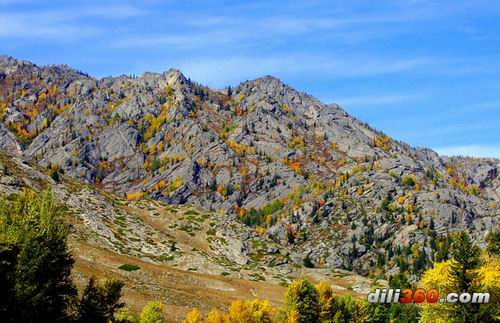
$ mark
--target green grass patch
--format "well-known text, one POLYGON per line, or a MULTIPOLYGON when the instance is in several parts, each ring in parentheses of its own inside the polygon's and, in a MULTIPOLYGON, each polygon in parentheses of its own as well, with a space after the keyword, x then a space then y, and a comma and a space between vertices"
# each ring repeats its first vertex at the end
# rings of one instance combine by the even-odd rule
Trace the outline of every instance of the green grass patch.
POLYGON ((156 256, 156 260, 161 261, 170 261, 174 260, 174 255, 171 255, 163 254, 161 255, 157 257, 156 256))
POLYGON ((118 268, 122 270, 124 270, 130 272, 135 271, 140 269, 140 267, 132 264, 124 264, 118 267, 118 268))
POLYGON ((253 273, 255 274, 250 274, 251 278, 252 277, 250 280, 255 281, 264 281, 266 280, 264 276, 260 275, 261 274, 253 273))
POLYGON ((198 212, 194 210, 189 210, 185 212, 184 215, 199 215, 199 212, 198 212))

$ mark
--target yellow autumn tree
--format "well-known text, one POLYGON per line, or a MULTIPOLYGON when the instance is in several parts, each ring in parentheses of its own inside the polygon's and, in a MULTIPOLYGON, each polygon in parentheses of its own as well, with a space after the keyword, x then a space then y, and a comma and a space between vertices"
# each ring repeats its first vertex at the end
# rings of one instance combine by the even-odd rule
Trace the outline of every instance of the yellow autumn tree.
POLYGON ((480 290, 484 292, 488 292, 490 296, 489 304, 487 305, 482 304, 483 307, 487 306, 488 308, 484 310, 492 311, 494 316, 496 313, 496 319, 500 321, 500 309, 498 304, 500 300, 500 257, 497 255, 491 255, 485 254, 483 257, 483 265, 477 270, 480 290))
POLYGON ((322 282, 316 286, 318 292, 319 312, 319 317, 320 321, 324 322, 328 322, 332 318, 335 316, 335 300, 332 289, 326 282, 322 282))
POLYGON ((285 305, 282 311, 284 316, 288 322, 295 322, 295 321, 303 323, 310 322, 318 322, 319 316, 319 312, 318 292, 314 286, 306 279, 298 279, 289 285, 285 293, 285 305))
POLYGON ((482 287, 486 290, 496 291, 497 293, 500 286, 500 258, 497 256, 493 256, 485 255, 483 258, 484 264, 480 269, 479 267, 478 273, 481 278, 480 282, 482 287))
POLYGON ((290 148, 301 148, 305 146, 305 143, 302 137, 301 136, 297 136, 291 141, 290 146, 290 148))
POLYGON ((140 323, 162 323, 165 321, 163 315, 163 309, 164 307, 162 303, 158 301, 152 301, 147 303, 145 307, 143 309, 140 315, 140 323))
POLYGON ((151 144, 151 146, 149 148, 149 153, 152 155, 156 153, 156 146, 155 144, 151 144))
MULTIPOLYGON (((434 264, 434 267, 426 271, 422 277, 421 282, 423 288, 427 290, 435 288, 439 291, 439 295, 444 295, 452 291, 454 285, 451 274, 451 260, 434 264)), ((451 309, 449 304, 445 303, 436 303, 434 304, 422 303, 422 313, 421 322, 429 322, 444 323, 449 321, 453 318, 450 317, 451 309)))
POLYGON ((187 314, 186 319, 185 321, 184 319, 184 323, 203 323, 203 318, 201 313, 198 309, 194 308, 187 314))
MULTIPOLYGON (((483 257, 482 266, 475 271, 477 275, 473 284, 479 288, 473 292, 486 292, 490 293, 490 297, 489 304, 480 304, 483 308, 482 316, 491 318, 497 310, 494 309, 500 297, 500 261, 498 256, 489 256, 485 254, 483 257)), ((435 263, 433 268, 426 271, 422 277, 421 282, 422 288, 428 290, 434 288, 438 290, 441 297, 451 292, 459 292, 454 281, 452 273, 453 267, 453 260, 449 260, 444 262, 435 263)), ((442 323, 456 320, 453 304, 447 303, 439 303, 431 304, 423 302, 422 307, 422 316, 420 322, 431 322, 442 323)))
POLYGON ((171 192, 172 192, 178 189, 183 185, 183 181, 182 177, 179 176, 177 177, 171 181, 170 182, 168 186, 168 191, 171 192))
POLYGON ((208 315, 205 321, 205 323, 223 323, 227 322, 226 318, 224 314, 217 310, 212 310, 208 315))
POLYGON ((255 230, 259 235, 261 235, 265 234, 266 230, 267 232, 266 228, 259 226, 257 226, 255 230))
POLYGON ((128 193, 126 197, 128 198, 126 199, 130 201, 132 200, 136 200, 144 196, 146 194, 143 192, 131 192, 133 193, 128 193))
POLYGON ((259 300, 255 299, 244 301, 240 300, 234 301, 231 305, 229 309, 228 316, 228 322, 241 323, 269 323, 273 322, 276 312, 274 308, 270 304, 267 300, 259 300))

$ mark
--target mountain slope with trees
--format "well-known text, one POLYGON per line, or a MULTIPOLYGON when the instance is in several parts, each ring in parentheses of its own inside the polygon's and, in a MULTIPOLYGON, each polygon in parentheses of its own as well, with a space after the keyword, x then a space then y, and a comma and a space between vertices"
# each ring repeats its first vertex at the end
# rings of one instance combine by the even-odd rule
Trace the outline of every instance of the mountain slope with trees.
POLYGON ((416 277, 435 260, 446 260, 449 246, 447 234, 465 228, 481 246, 488 231, 498 228, 500 185, 499 161, 494 159, 451 158, 440 156, 431 150, 413 148, 386 135, 349 115, 335 104, 327 105, 268 76, 222 90, 210 89, 185 78, 179 70, 170 70, 162 74, 146 73, 141 76, 107 77, 99 80, 65 66, 41 67, 3 55, 0 59, 0 148, 8 153, 30 160, 47 169, 55 179, 63 173, 130 200, 149 198, 169 204, 194 205, 204 210, 222 212, 228 221, 247 226, 238 234, 226 225, 218 228, 223 236, 232 236, 243 243, 239 253, 272 266, 288 266, 293 263, 308 267, 341 268, 376 277, 405 272, 416 277), (277 249, 262 250, 255 240, 278 245, 277 249), (280 247, 290 251, 285 255, 277 251, 280 247))

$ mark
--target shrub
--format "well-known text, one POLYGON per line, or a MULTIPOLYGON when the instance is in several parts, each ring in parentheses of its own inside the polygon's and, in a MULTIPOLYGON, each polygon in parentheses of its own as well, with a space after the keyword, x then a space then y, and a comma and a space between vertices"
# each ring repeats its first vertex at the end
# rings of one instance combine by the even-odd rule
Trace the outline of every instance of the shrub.
POLYGON ((128 193, 126 197, 127 199, 127 200, 131 201, 132 200, 136 200, 144 196, 146 194, 143 192, 135 192, 133 193, 128 193))
POLYGON ((476 196, 480 195, 481 191, 481 190, 478 185, 471 185, 468 190, 469 191, 467 191, 469 195, 473 195, 476 196))
POLYGON ((401 183, 402 185, 411 187, 415 186, 416 182, 414 177, 410 175, 404 175, 401 180, 401 183))
POLYGON ((292 140, 290 144, 290 148, 301 148, 305 146, 305 143, 302 137, 301 136, 297 136, 292 140))
POLYGON ((231 139, 228 139, 226 143, 236 154, 242 156, 255 154, 255 149, 245 144, 240 144, 235 141, 231 139))
POLYGON ((264 226, 264 225, 268 227, 272 226, 276 222, 276 218, 271 215, 281 210, 284 206, 282 202, 278 199, 277 199, 265 205, 258 209, 251 208, 249 212, 245 212, 242 217, 242 222, 249 226, 255 227, 256 226, 264 226))
POLYGON ((381 209, 387 211, 389 210, 390 201, 387 197, 383 199, 381 203, 381 209))
POLYGON ((148 302, 148 303, 143 309, 140 316, 140 323, 162 323, 164 322, 163 311, 163 305, 161 302, 157 301, 148 302))
POLYGON ((256 229, 256 232, 260 235, 262 235, 266 233, 266 228, 258 226, 256 229))
POLYGON ((159 159, 155 158, 154 157, 151 163, 151 171, 154 172, 160 168, 161 166, 161 161, 159 159))
POLYGON ((225 318, 224 314, 217 310, 212 310, 208 315, 206 321, 206 323, 222 323, 226 322, 226 318, 225 318))
POLYGON ((307 268, 313 268, 315 267, 312 261, 309 256, 308 256, 303 259, 303 265, 307 268))
POLYGON ((60 168, 58 164, 53 163, 49 165, 49 174, 52 179, 57 182, 59 182, 60 178, 60 172, 61 172, 60 168))
POLYGON ((168 191, 171 192, 172 192, 178 189, 183 185, 183 181, 182 177, 177 177, 169 183, 168 187, 168 191))

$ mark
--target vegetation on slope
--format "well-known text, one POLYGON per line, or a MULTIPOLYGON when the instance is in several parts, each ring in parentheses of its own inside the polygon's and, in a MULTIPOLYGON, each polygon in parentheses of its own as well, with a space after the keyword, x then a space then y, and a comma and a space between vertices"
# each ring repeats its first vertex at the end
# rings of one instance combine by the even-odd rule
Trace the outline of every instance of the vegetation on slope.
MULTIPOLYGON (((64 209, 56 203, 50 190, 39 194, 25 189, 20 195, 13 195, 0 201, 0 265, 0 282, 3 292, 0 301, 0 313, 2 322, 20 321, 135 322, 163 322, 162 303, 152 302, 145 307, 139 318, 125 309, 120 301, 123 282, 109 279, 100 286, 92 277, 79 297, 70 277, 70 273, 73 262, 66 245, 68 229, 64 219, 64 209)), ((435 265, 423 275, 422 284, 423 288, 438 288, 442 294, 452 291, 477 292, 490 292, 490 304, 426 304, 419 306, 412 304, 371 304, 348 297, 335 296, 330 286, 324 283, 314 286, 308 281, 303 279, 297 280, 288 286, 284 298, 284 307, 275 310, 266 300, 241 300, 233 302, 226 314, 215 309, 205 317, 196 309, 188 314, 186 322, 388 322, 412 321, 433 322, 437 321, 492 322, 500 318, 498 299, 500 290, 498 233, 492 233, 487 239, 489 243, 483 255, 464 231, 453 237, 451 259, 435 265)), ((401 276, 391 282, 391 287, 398 288, 397 284, 407 284, 401 276)))
POLYGON ((125 305, 120 300, 123 283, 116 280, 109 280, 99 285, 92 277, 79 297, 76 288, 71 279, 71 272, 73 261, 67 246, 68 227, 65 221, 65 211, 55 200, 50 190, 40 194, 25 189, 21 194, 2 198, 0 202, 0 291, 0 322, 107 322, 114 319, 114 313, 125 305))
POLYGON ((235 301, 225 313, 214 309, 204 318, 198 309, 193 309, 186 317, 186 323, 247 322, 257 323, 272 322, 298 322, 302 323, 317 322, 456 322, 495 322, 500 320, 500 259, 498 233, 494 233, 490 236, 487 251, 481 254, 479 248, 473 244, 466 232, 461 232, 453 237, 453 251, 451 259, 440 263, 435 263, 433 268, 426 271, 421 282, 417 285, 411 286, 403 275, 396 276, 391 282, 391 288, 423 288, 427 289, 437 288, 442 296, 449 292, 490 292, 489 304, 436 303, 408 304, 375 304, 353 299, 349 296, 336 296, 330 286, 324 282, 315 286, 305 279, 296 280, 288 286, 284 298, 284 306, 278 310, 272 307, 264 300, 235 301))

